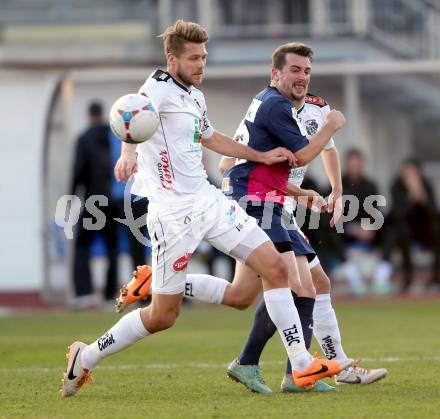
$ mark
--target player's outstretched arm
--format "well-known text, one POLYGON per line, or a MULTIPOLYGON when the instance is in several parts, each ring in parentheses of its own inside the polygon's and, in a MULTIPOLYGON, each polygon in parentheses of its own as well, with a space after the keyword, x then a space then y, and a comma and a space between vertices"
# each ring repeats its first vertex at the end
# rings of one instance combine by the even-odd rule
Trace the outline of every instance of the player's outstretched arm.
POLYGON ((117 162, 115 166, 114 171, 115 176, 118 181, 127 182, 130 177, 137 171, 137 162, 136 145, 134 144, 122 143, 121 151, 121 155, 117 162))
POLYGON ((238 143, 231 138, 223 134, 218 131, 214 131, 214 134, 209 138, 201 141, 206 148, 225 156, 234 157, 268 165, 270 165, 286 161, 292 164, 296 163, 296 159, 293 153, 285 148, 280 147, 266 152, 261 152, 253 149, 253 148, 238 143))
POLYGON ((333 214, 332 218, 330 221, 331 228, 335 226, 342 214, 342 194, 343 192, 341 176, 341 168, 339 154, 336 146, 323 151, 321 154, 325 170, 331 186, 332 187, 332 191, 328 199, 328 212, 333 214))
POLYGON ((313 136, 312 136, 308 145, 295 152, 295 155, 298 160, 298 165, 302 166, 312 161, 322 150, 335 133, 345 125, 345 117, 340 111, 332 110, 327 114, 323 127, 313 136))

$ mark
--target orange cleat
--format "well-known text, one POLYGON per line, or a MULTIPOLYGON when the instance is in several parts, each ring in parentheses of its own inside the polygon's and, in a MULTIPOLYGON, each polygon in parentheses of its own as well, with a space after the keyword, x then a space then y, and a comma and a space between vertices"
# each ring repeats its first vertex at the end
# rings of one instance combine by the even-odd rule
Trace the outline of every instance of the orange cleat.
POLYGON ((339 373, 343 370, 349 367, 354 363, 353 359, 347 359, 339 361, 335 360, 329 360, 325 358, 317 358, 315 353, 315 357, 310 366, 306 370, 298 371, 293 371, 292 375, 295 385, 308 389, 313 388, 316 382, 321 379, 332 376, 339 373))
POLYGON ((152 279, 152 268, 148 265, 138 266, 133 273, 132 279, 121 287, 119 296, 116 300, 115 308, 118 313, 122 312, 127 306, 142 299, 146 299, 150 294, 150 291, 152 279))

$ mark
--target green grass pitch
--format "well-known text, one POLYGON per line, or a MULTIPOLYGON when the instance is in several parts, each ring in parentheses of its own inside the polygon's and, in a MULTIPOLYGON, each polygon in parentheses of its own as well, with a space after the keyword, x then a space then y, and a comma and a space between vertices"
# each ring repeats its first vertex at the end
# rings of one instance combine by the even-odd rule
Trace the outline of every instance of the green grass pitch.
MULTIPOLYGON (((225 377, 225 366, 240 352, 254 311, 240 312, 225 308, 186 308, 173 329, 148 338, 129 349, 103 361, 94 373, 95 383, 87 384, 74 398, 62 399, 59 394, 61 373, 65 368, 65 348, 74 339, 90 342, 108 329, 120 316, 106 312, 49 312, 0 317, 0 418, 229 418, 440 418, 440 300, 423 301, 387 301, 371 303, 339 303, 336 307, 346 352, 353 358, 362 357, 366 367, 386 367, 390 375, 384 380, 368 386, 339 386, 336 394, 280 394, 279 387, 284 369, 284 352, 278 334, 273 338, 263 355, 262 371, 267 383, 276 393, 269 396, 255 395, 225 377)), ((314 342, 312 350, 319 350, 314 342)))

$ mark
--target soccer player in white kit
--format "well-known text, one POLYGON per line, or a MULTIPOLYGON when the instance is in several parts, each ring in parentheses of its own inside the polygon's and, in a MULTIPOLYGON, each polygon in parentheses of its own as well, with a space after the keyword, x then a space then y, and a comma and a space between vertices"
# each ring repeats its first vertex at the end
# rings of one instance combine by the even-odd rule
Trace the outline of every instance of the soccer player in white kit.
MULTIPOLYGON (((138 147, 124 143, 115 171, 118 180, 126 180, 137 171, 132 193, 148 197, 150 202, 147 223, 153 247, 153 292, 151 305, 131 312, 122 317, 118 323, 90 345, 76 341, 69 346, 67 369, 63 376, 61 394, 65 397, 74 395, 91 378, 91 372, 104 357, 123 350, 143 338, 172 326, 178 316, 185 287, 186 269, 190 256, 203 238, 222 251, 241 261, 261 275, 267 310, 278 330, 292 366, 295 383, 304 387, 313 386, 318 379, 338 373, 353 363, 316 358, 312 358, 305 348, 301 325, 288 284, 289 268, 268 237, 236 202, 227 199, 219 190, 209 184, 201 160, 201 144, 221 154, 267 164, 280 163, 291 165, 295 159, 288 150, 279 148, 263 153, 242 145, 213 129, 207 117, 203 94, 195 86, 202 82, 207 56, 205 45, 208 39, 206 31, 200 25, 190 22, 178 21, 164 32, 163 37, 168 71, 157 70, 147 80, 139 92, 150 97, 160 113, 160 126, 151 139, 138 147)), ((345 123, 343 115, 335 112, 328 122, 328 132, 334 132, 345 123)))

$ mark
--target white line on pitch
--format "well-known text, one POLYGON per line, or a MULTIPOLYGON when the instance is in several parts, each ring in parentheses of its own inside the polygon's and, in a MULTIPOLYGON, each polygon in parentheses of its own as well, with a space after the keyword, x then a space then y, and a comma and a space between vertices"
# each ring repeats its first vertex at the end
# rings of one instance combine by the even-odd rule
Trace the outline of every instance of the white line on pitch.
MULTIPOLYGON (((143 368, 148 369, 162 369, 191 368, 198 368, 202 369, 207 368, 225 368, 229 365, 226 363, 219 363, 215 364, 207 363, 184 363, 180 364, 133 364, 111 365, 103 365, 97 368, 104 370, 126 370, 143 368)), ((428 361, 440 361, 440 354, 439 356, 427 357, 392 357, 370 358, 363 358, 362 361, 367 362, 388 363, 401 362, 428 361)), ((49 373, 55 371, 60 371, 60 368, 52 367, 48 368, 40 367, 27 367, 19 368, 15 367, 13 368, 0 368, 0 372, 6 373, 11 372, 45 372, 49 373)), ((262 361, 261 365, 284 365, 286 361, 262 361)))

